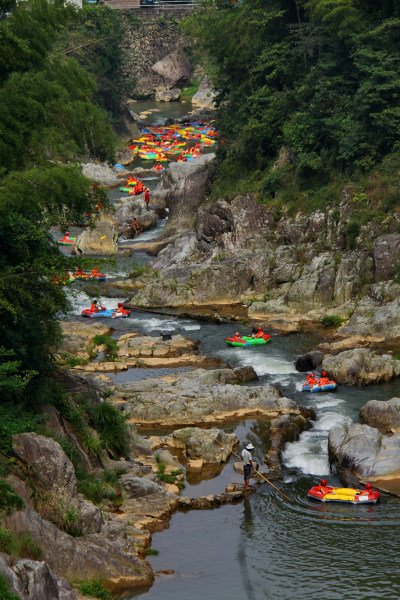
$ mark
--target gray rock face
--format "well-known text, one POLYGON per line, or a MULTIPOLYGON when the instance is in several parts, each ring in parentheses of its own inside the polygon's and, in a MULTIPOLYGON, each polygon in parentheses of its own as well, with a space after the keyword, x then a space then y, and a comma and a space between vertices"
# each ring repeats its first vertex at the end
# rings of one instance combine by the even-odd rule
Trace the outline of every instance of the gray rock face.
POLYGON ((212 164, 215 158, 215 154, 205 154, 187 163, 171 163, 163 175, 159 184, 152 195, 156 204, 159 199, 166 203, 169 209, 169 217, 163 233, 163 237, 169 237, 179 232, 182 232, 191 228, 193 219, 197 209, 204 200, 206 188, 209 182, 213 169, 212 164))
POLYGON ((327 371, 329 377, 340 384, 359 385, 368 385, 390 380, 400 374, 400 361, 396 360, 390 355, 377 355, 372 351, 365 348, 357 348, 355 349, 342 352, 335 356, 325 356, 322 363, 322 369, 327 371))
POLYGON ((368 481, 383 489, 396 489, 399 494, 399 484, 395 482, 400 478, 400 435, 389 437, 383 435, 378 430, 367 425, 352 424, 346 428, 337 428, 330 431, 328 445, 330 460, 335 466, 342 480, 347 485, 354 485, 361 481, 368 481))
POLYGON ((0 554, 0 573, 5 579, 8 585, 10 591, 18 596, 22 600, 27 600, 27 597, 21 581, 19 579, 15 573, 10 567, 4 555, 0 554))
POLYGON ((187 458, 192 460, 199 459, 203 459, 205 466, 219 464, 227 461, 233 448, 238 445, 239 441, 235 434, 229 434, 217 429, 212 429, 206 430, 198 428, 185 428, 174 431, 172 435, 173 440, 182 443, 187 458))
POLYGON ((288 413, 308 415, 308 411, 289 399, 281 397, 280 392, 269 386, 251 387, 217 383, 218 374, 225 376, 229 370, 216 370, 211 372, 196 370, 172 383, 157 379, 143 381, 139 384, 119 385, 117 395, 125 400, 124 408, 135 423, 151 426, 165 426, 169 427, 212 424, 258 414, 259 418, 271 418, 288 413))
POLYGON ((69 583, 64 579, 53 574, 45 562, 38 562, 24 559, 20 561, 12 568, 22 583, 25 590, 27 590, 27 600, 76 600, 76 595, 71 589, 69 583))
POLYGON ((106 221, 99 221, 93 230, 86 230, 75 240, 74 249, 78 254, 89 255, 113 255, 117 253, 118 249, 117 241, 118 239, 118 235, 115 231, 114 226, 110 223, 106 221))
POLYGON ((175 88, 168 90, 162 89, 156 91, 155 98, 156 101, 165 102, 175 101, 179 99, 181 93, 181 89, 179 88, 175 88))
POLYGON ((74 467, 59 444, 50 438, 33 433, 18 434, 13 436, 13 449, 18 458, 28 467, 32 467, 31 474, 35 485, 45 489, 49 492, 61 495, 65 493, 72 496, 77 495, 77 482, 74 467))
POLYGON ((105 523, 100 509, 77 493, 77 482, 74 467, 59 444, 50 438, 33 433, 24 433, 13 436, 13 450, 25 467, 34 488, 41 493, 45 499, 43 503, 39 502, 41 512, 46 514, 50 520, 59 525, 70 511, 74 511, 76 515, 76 526, 81 528, 82 533, 99 532, 105 523))
POLYGON ((169 54, 154 64, 151 68, 154 72, 162 78, 165 86, 171 88, 181 85, 190 81, 191 75, 191 66, 189 61, 183 53, 179 52, 174 52, 169 54))
POLYGON ((151 495, 156 494, 165 493, 159 482, 156 481, 154 477, 153 478, 144 476, 140 477, 135 477, 128 473, 128 474, 121 476, 121 482, 128 495, 129 498, 137 498, 151 495))
POLYGON ((388 401, 382 401, 372 400, 368 402, 361 408, 360 413, 361 422, 377 429, 382 433, 386 435, 392 435, 392 434, 400 431, 400 398, 393 398, 388 401))
POLYGON ((89 179, 95 181, 101 185, 108 186, 113 186, 118 184, 120 180, 117 175, 120 173, 120 170, 113 167, 106 163, 85 163, 81 165, 83 175, 89 179))
POLYGON ((17 532, 27 531, 41 547, 43 552, 43 558, 52 571, 69 579, 87 579, 93 577, 99 577, 103 579, 114 578, 125 578, 127 588, 135 586, 135 581, 150 582, 152 578, 149 567, 135 556, 127 553, 123 550, 123 543, 118 539, 113 541, 100 534, 92 534, 88 536, 75 538, 59 530, 56 526, 42 518, 35 510, 29 508, 19 511, 15 511, 3 519, 3 526, 12 529, 17 532))
POLYGON ((299 356, 295 364, 295 368, 300 372, 312 371, 320 366, 324 357, 323 353, 318 351, 315 351, 299 356))
POLYGON ((400 234, 393 233, 391 234, 387 234, 377 238, 374 242, 373 253, 375 265, 375 274, 378 281, 382 279, 387 279, 393 276, 395 266, 398 262, 400 258, 400 234))
POLYGON ((206 109, 213 109, 216 95, 211 83, 207 76, 205 76, 200 84, 198 91, 193 95, 192 100, 192 105, 197 108, 206 109))

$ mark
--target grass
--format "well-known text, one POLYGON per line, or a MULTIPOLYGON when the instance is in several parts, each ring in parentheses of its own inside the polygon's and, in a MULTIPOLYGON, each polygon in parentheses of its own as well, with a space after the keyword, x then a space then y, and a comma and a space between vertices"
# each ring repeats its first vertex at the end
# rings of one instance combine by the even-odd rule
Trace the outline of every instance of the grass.
POLYGON ((93 337, 88 346, 87 349, 88 354, 91 359, 95 358, 96 354, 94 353, 94 349, 99 346, 105 346, 105 354, 106 358, 110 360, 115 359, 118 355, 118 344, 116 340, 112 338, 110 334, 98 334, 93 337))
POLYGON ((82 358, 72 355, 68 353, 65 353, 61 356, 63 356, 65 365, 72 368, 76 366, 80 366, 85 365, 88 363, 88 359, 82 358))
POLYGON ((159 551, 155 549, 151 548, 145 549, 146 555, 151 556, 155 556, 159 555, 159 551))
POLYGON ((183 473, 182 469, 172 470, 170 474, 166 474, 166 464, 160 461, 158 463, 158 468, 157 477, 163 482, 176 485, 179 489, 183 489, 185 487, 183 481, 177 480, 177 476, 181 475, 183 473))
POLYGON ((41 560, 43 553, 41 546, 33 540, 29 533, 23 532, 16 533, 8 529, 0 528, 0 551, 10 555, 16 558, 27 558, 38 561, 41 560))
POLYGON ((0 574, 0 596, 1 600, 20 600, 20 598, 11 592, 9 590, 7 582, 2 574, 0 574))
POLYGON ((344 320, 343 318, 338 315, 329 315, 322 318, 321 322, 324 326, 325 327, 333 327, 337 329, 338 328, 343 324, 344 320))
POLYGON ((113 596, 104 586, 104 580, 94 578, 89 580, 79 582, 77 586, 82 595, 89 597, 93 597, 102 600, 112 600, 113 596))
POLYGON ((93 412, 93 419, 95 428, 97 431, 104 449, 110 453, 119 457, 124 456, 128 453, 129 447, 128 426, 124 415, 108 401, 104 401, 96 407, 93 412))
POLYGON ((190 82, 190 85, 182 89, 182 90, 180 98, 181 100, 190 101, 192 98, 197 92, 199 88, 200 84, 200 80, 194 80, 190 82))
POLYGON ((12 437, 13 435, 25 432, 39 431, 40 427, 44 420, 44 417, 28 411, 26 408, 9 403, 0 403, 0 452, 6 456, 12 456, 12 437))
POLYGON ((9 484, 2 480, 0 480, 0 515, 5 514, 10 514, 15 510, 19 510, 23 508, 24 502, 20 496, 16 494, 9 484))
POLYGON ((110 500, 115 507, 123 503, 122 487, 119 480, 119 476, 127 470, 116 468, 118 469, 104 470, 100 473, 88 473, 81 470, 77 471, 78 483, 78 491, 95 504, 99 505, 105 500, 110 500))

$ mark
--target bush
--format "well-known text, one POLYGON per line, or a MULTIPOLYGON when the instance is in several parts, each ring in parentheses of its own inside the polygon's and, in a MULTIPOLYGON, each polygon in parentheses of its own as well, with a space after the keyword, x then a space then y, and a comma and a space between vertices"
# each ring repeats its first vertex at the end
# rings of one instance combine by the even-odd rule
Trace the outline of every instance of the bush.
POLYGON ((337 329, 338 328, 343 324, 344 320, 343 318, 338 315, 330 315, 324 317, 321 322, 325 327, 333 327, 337 329))
POLYGON ((15 557, 22 558, 28 558, 34 560, 41 560, 43 552, 41 546, 32 539, 29 533, 25 532, 16 533, 8 529, 0 528, 0 551, 15 557))
POLYGON ((17 494, 14 491, 9 484, 2 480, 0 480, 0 514, 10 514, 14 510, 21 510, 24 505, 22 498, 17 494))
POLYGON ((94 578, 87 581, 83 581, 78 584, 78 588, 81 593, 85 596, 92 597, 102 600, 112 600, 112 596, 110 592, 104 587, 104 580, 94 578))
POLYGON ((9 591, 8 585, 3 575, 1 573, 0 575, 0 596, 1 600, 20 600, 20 598, 14 594, 9 591))
POLYGON ((104 401, 94 409, 93 417, 95 428, 99 434, 103 447, 109 452, 115 455, 120 456, 126 455, 129 447, 128 436, 128 429, 124 415, 108 401, 104 401))
POLYGON ((105 356, 109 359, 115 359, 118 354, 118 345, 117 341, 108 334, 104 335, 101 334, 94 336, 89 345, 87 351, 90 358, 94 358, 93 350, 95 347, 105 345, 105 356))
POLYGON ((43 421, 43 417, 29 412, 27 410, 10 403, 2 404, 0 402, 0 453, 9 456, 12 454, 12 436, 19 433, 35 431, 37 432, 40 428, 40 425, 43 421))
POLYGON ((114 505, 120 501, 122 494, 118 497, 118 492, 121 492, 121 485, 119 481, 119 476, 127 471, 126 470, 117 468, 112 470, 103 470, 100 474, 92 473, 87 473, 80 470, 77 472, 78 482, 78 491, 95 504, 100 505, 105 498, 112 501, 114 505))

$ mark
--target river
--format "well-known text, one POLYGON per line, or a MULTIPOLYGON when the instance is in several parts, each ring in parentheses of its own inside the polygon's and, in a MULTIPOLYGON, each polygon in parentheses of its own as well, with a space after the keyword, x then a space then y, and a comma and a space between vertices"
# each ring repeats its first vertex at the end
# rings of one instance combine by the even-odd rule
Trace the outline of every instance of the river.
MULTIPOLYGON (((159 551, 159 555, 147 557, 154 570, 172 570, 171 574, 157 575, 154 585, 150 589, 138 591, 132 598, 147 600, 243 600, 260 600, 395 599, 400 597, 400 576, 396 565, 400 557, 396 529, 400 522, 400 499, 382 493, 380 504, 370 507, 323 505, 308 500, 306 491, 324 475, 332 485, 340 482, 330 471, 327 453, 328 431, 336 425, 358 420, 359 408, 370 399, 384 400, 400 394, 400 382, 364 388, 340 387, 335 393, 319 394, 305 394, 300 391, 305 376, 295 371, 294 362, 298 355, 310 349, 317 341, 309 334, 294 334, 287 336, 274 336, 270 344, 263 347, 229 348, 224 343, 225 337, 241 327, 234 325, 217 325, 167 316, 157 316, 142 312, 133 312, 130 318, 117 323, 119 331, 137 331, 157 335, 161 332, 180 333, 201 340, 200 352, 222 358, 234 366, 253 365, 260 379, 255 385, 272 384, 278 386, 285 395, 315 410, 317 416, 312 429, 302 434, 299 441, 287 444, 283 453, 283 482, 279 484, 292 501, 287 501, 267 484, 261 486, 244 503, 223 506, 213 510, 178 512, 172 516, 168 529, 153 535, 152 547, 159 551)), ((205 480, 189 479, 182 495, 196 496, 222 492, 227 483, 242 479, 233 470, 233 457, 216 478, 205 480)), ((255 447, 253 455, 262 466, 266 443, 263 423, 250 420, 226 431, 235 431, 242 445, 250 440, 255 447)), ((168 369, 149 370, 133 369, 115 376, 115 381, 135 381, 169 373, 168 369)), ((88 298, 80 291, 74 298, 74 313, 79 314, 88 298)), ((158 236, 162 227, 161 222, 156 231, 146 232, 146 239, 158 236)), ((151 258, 141 254, 134 259, 144 263, 151 258)))

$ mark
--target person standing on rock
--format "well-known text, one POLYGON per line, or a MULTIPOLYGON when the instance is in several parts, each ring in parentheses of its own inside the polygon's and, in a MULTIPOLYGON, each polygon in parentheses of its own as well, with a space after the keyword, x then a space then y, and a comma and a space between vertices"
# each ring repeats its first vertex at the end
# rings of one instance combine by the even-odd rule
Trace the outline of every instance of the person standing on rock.
POLYGON ((251 476, 251 472, 253 468, 253 463, 252 459, 251 450, 255 448, 250 442, 242 451, 241 455, 243 460, 244 468, 244 473, 245 489, 250 489, 249 480, 251 476))
POLYGON ((148 188, 146 188, 144 200, 146 205, 146 210, 149 211, 149 205, 150 197, 148 188))

